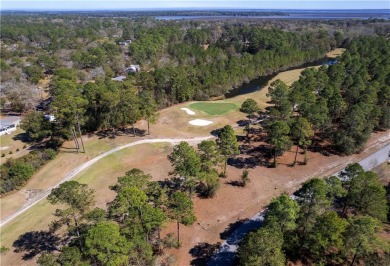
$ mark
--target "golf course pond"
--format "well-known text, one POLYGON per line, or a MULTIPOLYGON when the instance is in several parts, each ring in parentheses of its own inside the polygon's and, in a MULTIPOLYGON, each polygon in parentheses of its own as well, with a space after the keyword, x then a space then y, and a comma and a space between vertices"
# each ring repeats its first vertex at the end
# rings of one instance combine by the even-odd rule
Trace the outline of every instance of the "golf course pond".
POLYGON ((226 99, 235 97, 236 96, 243 95, 254 92, 258 90, 261 90, 271 80, 278 74, 281 72, 297 69, 298 69, 317 66, 322 65, 331 65, 337 63, 337 59, 331 58, 326 57, 315 61, 309 62, 296 66, 281 70, 281 71, 265 76, 260 77, 252 80, 247 83, 245 83, 238 87, 231 90, 224 95, 226 99))

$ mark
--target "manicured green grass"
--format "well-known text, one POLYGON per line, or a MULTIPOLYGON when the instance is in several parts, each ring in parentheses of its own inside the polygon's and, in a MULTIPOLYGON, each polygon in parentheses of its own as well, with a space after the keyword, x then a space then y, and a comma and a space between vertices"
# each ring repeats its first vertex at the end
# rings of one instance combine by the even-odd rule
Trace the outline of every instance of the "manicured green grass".
POLYGON ((236 104, 224 102, 198 102, 190 105, 189 108, 197 110, 202 111, 210 115, 223 115, 237 108, 236 104))

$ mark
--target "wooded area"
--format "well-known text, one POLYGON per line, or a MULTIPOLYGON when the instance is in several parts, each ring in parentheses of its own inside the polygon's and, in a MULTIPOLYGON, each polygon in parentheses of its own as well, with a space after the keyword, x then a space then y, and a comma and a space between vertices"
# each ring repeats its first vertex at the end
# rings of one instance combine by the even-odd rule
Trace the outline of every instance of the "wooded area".
POLYGON ((383 222, 386 222, 389 216, 388 198, 385 188, 381 183, 377 175, 372 172, 365 172, 359 164, 351 164, 341 173, 340 177, 333 176, 322 179, 313 178, 305 182, 299 190, 294 193, 294 199, 285 193, 273 199, 265 213, 265 219, 261 228, 248 234, 245 239, 240 245, 238 255, 240 265, 286 265, 286 261, 300 262, 306 265, 316 264, 337 265, 388 265, 390 261, 389 252, 390 244, 378 236, 383 229, 383 222))

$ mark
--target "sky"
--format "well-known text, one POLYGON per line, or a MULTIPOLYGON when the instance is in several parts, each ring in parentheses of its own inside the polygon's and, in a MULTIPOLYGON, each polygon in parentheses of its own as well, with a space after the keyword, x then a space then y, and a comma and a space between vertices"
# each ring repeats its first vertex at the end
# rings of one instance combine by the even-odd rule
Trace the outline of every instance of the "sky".
POLYGON ((114 0, 110 1, 104 0, 84 0, 80 1, 74 0, 47 0, 43 1, 31 0, 0 0, 1 10, 103 10, 110 10, 155 9, 202 9, 206 8, 237 9, 390 9, 390 0, 371 1, 367 0, 354 1, 350 0, 343 0, 339 1, 331 0, 306 0, 302 1, 290 0, 245 0, 241 1, 223 0, 200 0, 196 1, 192 0, 173 1, 169 0, 114 0))

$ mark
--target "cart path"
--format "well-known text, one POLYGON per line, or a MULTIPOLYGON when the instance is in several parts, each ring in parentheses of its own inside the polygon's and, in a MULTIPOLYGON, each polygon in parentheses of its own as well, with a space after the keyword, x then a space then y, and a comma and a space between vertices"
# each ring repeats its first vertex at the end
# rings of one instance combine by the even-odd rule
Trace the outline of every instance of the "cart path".
POLYGON ((26 211, 45 198, 50 194, 52 189, 57 187, 64 182, 71 180, 75 177, 81 172, 105 157, 123 149, 143 144, 158 143, 168 143, 175 144, 185 141, 190 143, 195 144, 199 142, 213 138, 213 136, 208 136, 204 137, 182 138, 164 138, 146 139, 133 142, 120 146, 103 153, 100 155, 73 169, 73 170, 67 173, 64 177, 58 184, 47 190, 36 198, 32 200, 12 214, 6 217, 0 221, 0 228, 17 217, 21 214, 26 211))
MULTIPOLYGON (((236 265, 236 254, 238 246, 240 242, 245 236, 248 232, 257 229, 261 226, 264 219, 264 210, 262 210, 239 226, 235 231, 233 231, 221 245, 220 247, 208 263, 208 266, 219 266, 217 265, 231 266, 236 265)), ((369 155, 365 158, 359 161, 359 163, 363 168, 366 171, 370 170, 383 163, 390 159, 390 144, 385 145, 385 146, 374 153, 369 155)), ((332 174, 337 176, 340 172, 332 174)))

